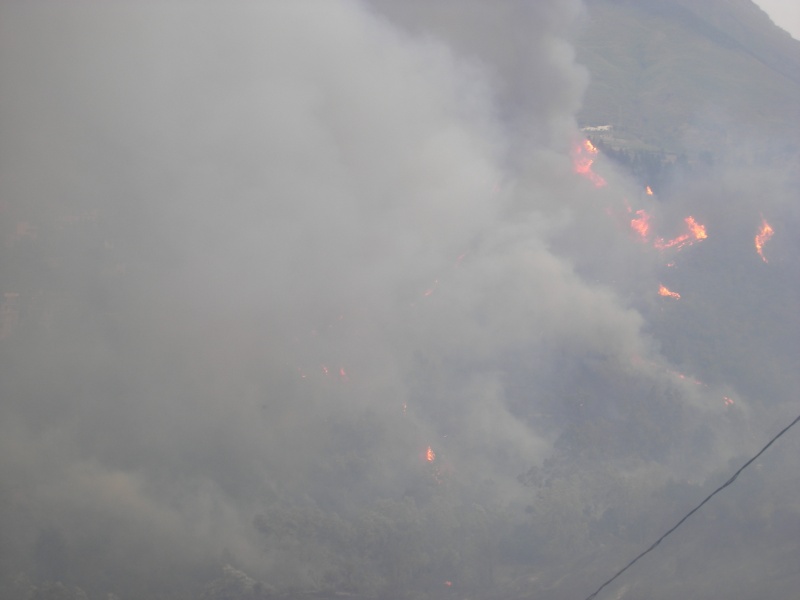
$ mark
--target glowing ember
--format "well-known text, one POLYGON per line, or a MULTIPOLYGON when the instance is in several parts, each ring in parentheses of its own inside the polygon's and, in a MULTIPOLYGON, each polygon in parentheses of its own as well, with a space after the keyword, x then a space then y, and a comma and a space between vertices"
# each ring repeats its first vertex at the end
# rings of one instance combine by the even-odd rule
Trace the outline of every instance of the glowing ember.
POLYGON ((672 297, 670 298, 680 299, 680 294, 676 292, 671 291, 666 287, 662 284, 660 284, 659 291, 659 295, 666 297, 672 297))
POLYGON ((763 253, 763 245, 774 235, 774 231, 762 216, 762 223, 758 232, 755 237, 755 246, 758 254, 765 263, 769 261, 767 259, 763 253))
POLYGON ((428 446, 425 455, 425 457, 428 462, 432 462, 435 460, 436 456, 435 452, 433 451, 431 446, 428 446))
POLYGON ((653 194, 653 192, 649 185, 647 185, 645 191, 648 196, 652 196, 653 194))
POLYGON ((585 140, 582 145, 577 145, 573 151, 573 164, 575 172, 589 179, 597 187, 601 187, 605 186, 607 182, 603 178, 592 171, 592 167, 594 160, 592 157, 598 153, 597 149, 589 140, 585 140))
POLYGON ((345 382, 349 381, 349 378, 344 368, 340 368, 339 371, 340 379, 345 382))
POLYGON ((696 385, 708 387, 705 383, 695 378, 691 378, 684 374, 676 371, 669 371, 676 376, 681 380, 688 381, 696 385))
POLYGON ((445 581, 444 584, 445 586, 450 587, 452 586, 452 582, 450 581, 445 581))
POLYGON ((637 210, 636 213, 637 217, 631 220, 630 224, 632 229, 639 234, 642 239, 646 239, 649 232, 650 226, 649 222, 650 216, 643 210, 637 210))
POLYGON ((726 396, 722 398, 725 405, 726 406, 730 406, 734 405, 734 401, 730 398, 726 396))
POLYGON ((423 295, 424 297, 428 297, 432 295, 434 293, 435 289, 439 282, 437 278, 431 287, 424 292, 423 295))

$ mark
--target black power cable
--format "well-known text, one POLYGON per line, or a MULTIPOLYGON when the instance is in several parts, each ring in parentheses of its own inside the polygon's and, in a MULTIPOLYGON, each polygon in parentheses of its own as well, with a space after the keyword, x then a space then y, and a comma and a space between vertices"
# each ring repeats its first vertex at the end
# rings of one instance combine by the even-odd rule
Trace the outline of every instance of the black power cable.
POLYGON ((654 549, 669 535, 674 531, 705 504, 716 494, 734 482, 741 472, 752 463, 768 449, 772 444, 792 427, 800 420, 800 415, 794 421, 787 426, 776 435, 754 456, 741 467, 722 485, 714 491, 697 506, 687 514, 674 526, 665 533, 648 548, 632 560, 612 577, 600 586, 596 591, 586 598, 586 600, 593 600, 601 590, 611 583, 641 558, 654 549))

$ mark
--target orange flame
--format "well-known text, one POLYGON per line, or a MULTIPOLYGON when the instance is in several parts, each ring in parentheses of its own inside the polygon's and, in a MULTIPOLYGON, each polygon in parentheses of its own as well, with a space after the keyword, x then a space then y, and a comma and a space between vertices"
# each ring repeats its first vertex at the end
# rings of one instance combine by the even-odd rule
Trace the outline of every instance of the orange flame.
POLYGON ((425 457, 428 462, 432 462, 435 460, 436 456, 435 452, 433 451, 431 446, 428 446, 426 452, 425 457))
POLYGON ((645 190, 645 191, 648 196, 652 196, 653 194, 653 192, 650 186, 648 185, 645 190))
POLYGON ((650 226, 649 222, 650 216, 643 210, 637 210, 636 212, 637 218, 632 219, 630 223, 632 229, 638 233, 642 239, 646 239, 649 232, 650 226))
POLYGON ((707 234, 704 226, 696 222, 692 216, 690 216, 685 219, 685 221, 691 233, 696 240, 702 240, 707 238, 707 234))
POLYGON ((595 160, 591 157, 598 153, 597 148, 588 140, 584 140, 583 145, 577 145, 573 151, 573 163, 575 172, 589 179, 597 187, 604 187, 607 183, 603 178, 592 171, 592 166, 595 160))
POLYGON ((662 238, 658 238, 654 244, 657 249, 662 250, 674 247, 681 248, 687 243, 689 242, 689 234, 684 234, 670 240, 666 241, 662 238))
POLYGON ((659 295, 666 297, 672 297, 670 298, 680 299, 680 294, 676 292, 671 291, 666 287, 662 284, 660 284, 659 289, 659 295))
POLYGON ((662 238, 657 239, 654 244, 656 248, 661 250, 671 248, 681 249, 685 246, 707 238, 707 234, 704 226, 696 221, 692 216, 684 218, 689 232, 667 241, 662 238))
POLYGON ((758 254, 766 264, 768 261, 763 252, 763 245, 774 235, 774 231, 762 216, 762 223, 758 232, 755 237, 755 246, 758 254))

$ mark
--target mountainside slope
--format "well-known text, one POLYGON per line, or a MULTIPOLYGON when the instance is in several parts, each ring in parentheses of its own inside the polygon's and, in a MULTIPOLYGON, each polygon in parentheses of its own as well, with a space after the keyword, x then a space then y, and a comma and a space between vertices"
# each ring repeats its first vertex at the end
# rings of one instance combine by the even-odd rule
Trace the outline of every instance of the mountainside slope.
POLYGON ((769 146, 796 151, 800 122, 800 43, 771 23, 767 15, 749 0, 717 0, 695 4, 681 0, 587 0, 589 19, 577 46, 578 59, 591 72, 591 81, 579 119, 583 126, 613 125, 613 138, 621 145, 642 146, 692 154, 706 151, 719 156, 723 145, 734 146, 725 150, 729 155, 741 141, 749 140, 760 153, 769 146))

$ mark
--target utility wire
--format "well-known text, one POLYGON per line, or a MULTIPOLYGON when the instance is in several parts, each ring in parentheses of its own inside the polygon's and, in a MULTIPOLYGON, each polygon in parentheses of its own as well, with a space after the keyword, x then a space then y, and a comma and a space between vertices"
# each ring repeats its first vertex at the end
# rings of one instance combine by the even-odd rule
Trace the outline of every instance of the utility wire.
POLYGON ((595 598, 600 591, 615 580, 641 558, 654 549, 669 535, 674 531, 711 499, 716 494, 734 482, 742 471, 752 463, 768 449, 772 444, 792 427, 800 420, 800 415, 794 421, 787 426, 776 435, 754 456, 741 467, 723 484, 702 501, 698 506, 693 509, 687 514, 675 525, 665 533, 648 548, 636 557, 629 563, 612 577, 600 586, 596 591, 586 598, 586 600, 591 600, 595 598))

